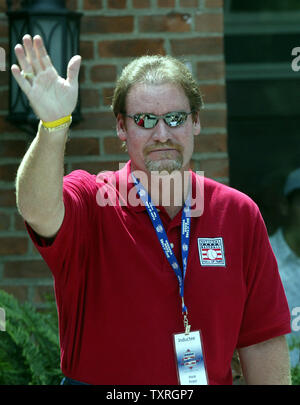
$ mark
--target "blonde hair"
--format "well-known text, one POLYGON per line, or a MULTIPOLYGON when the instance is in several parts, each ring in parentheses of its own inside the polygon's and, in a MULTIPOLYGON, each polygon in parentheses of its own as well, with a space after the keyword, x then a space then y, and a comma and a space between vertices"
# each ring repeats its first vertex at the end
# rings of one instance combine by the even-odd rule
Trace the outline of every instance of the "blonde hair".
POLYGON ((173 83, 182 87, 189 101, 191 110, 196 113, 200 110, 203 104, 202 95, 196 82, 187 66, 182 62, 170 56, 154 55, 147 55, 135 59, 124 68, 121 75, 117 81, 112 101, 112 109, 116 118, 119 113, 126 113, 126 97, 131 87, 136 84, 158 84, 173 83))

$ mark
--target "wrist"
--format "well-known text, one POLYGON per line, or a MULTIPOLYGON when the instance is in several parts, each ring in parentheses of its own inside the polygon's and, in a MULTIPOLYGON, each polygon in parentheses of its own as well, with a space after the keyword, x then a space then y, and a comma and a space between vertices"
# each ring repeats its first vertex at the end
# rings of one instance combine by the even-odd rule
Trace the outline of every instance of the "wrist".
POLYGON ((72 116, 70 115, 66 116, 54 121, 42 121, 41 119, 40 123, 44 130, 45 130, 50 133, 68 129, 72 122, 72 116))
POLYGON ((67 139, 68 137, 69 126, 65 126, 63 125, 58 127, 53 130, 49 130, 48 128, 44 127, 42 120, 40 120, 38 127, 38 132, 37 132, 40 137, 50 139, 48 140, 53 139, 53 140, 63 138, 67 139))

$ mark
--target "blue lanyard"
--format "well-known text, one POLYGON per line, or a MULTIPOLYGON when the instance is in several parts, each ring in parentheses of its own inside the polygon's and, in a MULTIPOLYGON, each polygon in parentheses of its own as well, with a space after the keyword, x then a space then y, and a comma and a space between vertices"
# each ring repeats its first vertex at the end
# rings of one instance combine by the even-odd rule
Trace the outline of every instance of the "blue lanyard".
MULTIPOLYGON (((175 273, 179 284, 179 291, 182 302, 182 313, 187 314, 187 308, 184 302, 184 282, 187 266, 187 262, 189 249, 190 231, 190 225, 191 221, 190 212, 190 192, 189 194, 182 211, 181 228, 181 245, 183 268, 183 272, 182 272, 177 260, 171 247, 165 230, 157 210, 153 204, 149 195, 139 180, 138 181, 132 173, 132 177, 138 193, 146 208, 155 230, 159 241, 166 257, 168 261, 175 273)), ((186 333, 189 333, 189 327, 186 315, 184 316, 184 324, 186 328, 186 333)))

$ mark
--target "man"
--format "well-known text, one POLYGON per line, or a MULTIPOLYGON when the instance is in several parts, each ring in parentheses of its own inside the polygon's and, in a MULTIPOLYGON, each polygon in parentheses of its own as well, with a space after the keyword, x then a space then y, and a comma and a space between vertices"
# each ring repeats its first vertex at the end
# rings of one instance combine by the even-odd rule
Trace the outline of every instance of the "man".
POLYGON ((17 204, 32 239, 53 273, 59 317, 62 370, 70 384, 78 382, 92 384, 232 384, 230 363, 234 350, 237 346, 247 384, 290 384, 288 352, 284 335, 290 332, 290 318, 286 300, 264 224, 256 205, 244 194, 189 171, 193 148, 193 137, 200 133, 199 111, 201 107, 201 97, 196 83, 186 66, 172 58, 155 56, 135 59, 123 72, 117 83, 113 101, 113 110, 117 120, 117 135, 126 143, 130 160, 121 170, 96 176, 78 169, 63 178, 63 157, 70 117, 77 101, 78 77, 80 57, 76 56, 69 61, 67 80, 59 78, 38 35, 33 40, 27 34, 15 49, 20 67, 12 65, 12 72, 41 121, 37 135, 21 163, 17 177, 17 204), (170 180, 169 187, 165 190, 165 180, 170 180))
POLYGON ((284 220, 284 222, 270 238, 270 242, 277 260, 279 270, 292 317, 292 332, 288 337, 288 341, 291 347, 290 352, 290 358, 291 366, 295 367, 300 364, 300 351, 299 347, 300 343, 300 169, 298 168, 290 173, 287 177, 283 190, 284 200, 280 206, 284 220), (296 347, 293 346, 297 343, 296 347))

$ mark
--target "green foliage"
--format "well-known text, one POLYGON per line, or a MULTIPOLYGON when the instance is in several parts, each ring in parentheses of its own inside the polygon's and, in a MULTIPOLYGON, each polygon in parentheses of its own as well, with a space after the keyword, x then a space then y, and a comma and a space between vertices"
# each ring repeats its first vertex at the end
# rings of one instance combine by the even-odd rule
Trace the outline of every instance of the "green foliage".
POLYGON ((300 366, 296 366, 298 367, 292 368, 291 372, 292 380, 292 385, 300 385, 300 366))
MULTIPOLYGON (((48 298, 50 309, 47 313, 40 313, 29 303, 21 304, 11 295, 0 289, 0 308, 4 308, 6 315, 6 332, 0 331, 0 385, 6 384, 7 385, 54 385, 59 384, 62 378, 60 367, 59 349, 58 326, 56 307, 54 302, 49 296, 48 298)), ((300 364, 291 370, 293 385, 300 385, 300 364)), ((296 340, 290 348, 300 345, 296 340)))
POLYGON ((6 331, 0 331, 0 384, 13 384, 48 385, 59 384, 62 377, 60 368, 58 326, 56 311, 52 311, 45 313, 38 312, 35 307, 28 303, 21 304, 11 295, 0 289, 0 307, 4 308, 6 316, 6 331))
MULTIPOLYGON (((297 366, 291 369, 292 385, 300 385, 300 363, 298 363, 297 366)), ((292 342, 290 342, 289 347, 290 351, 291 350, 295 348, 300 348, 300 340, 293 337, 292 342)))

